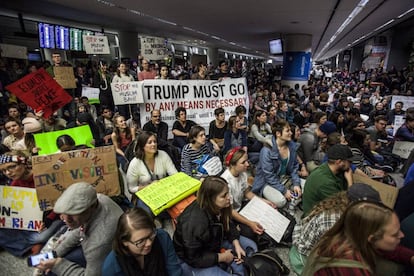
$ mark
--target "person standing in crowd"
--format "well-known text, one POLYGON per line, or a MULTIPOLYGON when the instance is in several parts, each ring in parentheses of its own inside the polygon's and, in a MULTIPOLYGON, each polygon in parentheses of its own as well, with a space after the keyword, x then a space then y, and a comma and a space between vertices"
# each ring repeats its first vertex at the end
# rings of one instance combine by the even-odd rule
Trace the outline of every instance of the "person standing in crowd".
POLYGON ((236 77, 235 74, 231 73, 229 69, 229 66, 226 60, 221 60, 219 63, 219 72, 211 77, 211 79, 216 80, 222 80, 226 78, 232 78, 236 77))
POLYGON ((177 147, 181 150, 188 142, 188 138, 189 132, 192 127, 196 125, 196 123, 195 122, 191 120, 187 120, 187 113, 185 108, 183 107, 179 107, 175 110, 175 114, 176 120, 173 125, 172 130, 172 132, 174 136, 173 141, 173 145, 177 147))
POLYGON ((306 276, 315 275, 380 275, 377 273, 382 273, 382 275, 395 275, 388 264, 384 264, 380 257, 384 257, 402 264, 410 266, 414 266, 414 251, 399 245, 401 240, 404 236, 400 229, 400 224, 397 216, 391 209, 380 203, 361 201, 360 200, 348 207, 337 223, 325 234, 317 245, 312 251, 307 261, 302 275, 306 276), (384 270, 388 270, 387 274, 384 270))
POLYGON ((122 276, 136 275, 157 276, 182 276, 182 269, 180 265, 170 237, 168 233, 162 229, 156 229, 153 219, 142 209, 138 208, 128 209, 128 210, 120 216, 114 238, 113 243, 113 249, 106 258, 103 264, 102 271, 102 276, 111 276, 115 275, 122 276))
POLYGON ((107 63, 105 61, 101 61, 99 64, 99 68, 94 77, 94 82, 93 80, 94 87, 99 88, 100 91, 99 96, 100 105, 102 106, 106 106, 113 112, 115 109, 114 101, 113 99, 111 87, 111 81, 112 77, 108 69, 107 63))
POLYGON ((237 273, 244 276, 242 256, 246 256, 246 251, 252 253, 258 250, 255 243, 249 239, 241 236, 232 221, 232 210, 228 185, 223 178, 215 176, 208 176, 202 183, 197 195, 197 200, 190 204, 178 218, 178 222, 173 239, 174 246, 181 263, 183 269, 184 275, 230 275, 226 270, 231 267, 233 273, 237 273))
MULTIPOLYGON (((118 67, 117 71, 112 80, 112 83, 125 82, 130 82, 134 81, 134 78, 128 73, 128 69, 127 66, 125 62, 121 62, 118 67)), ((117 105, 118 110, 119 114, 123 116, 124 118, 128 118, 132 117, 132 115, 137 109, 137 105, 125 104, 123 105, 117 105)))
POLYGON ((142 59, 141 66, 142 66, 142 70, 138 73, 138 80, 141 81, 145 80, 146 79, 155 79, 156 77, 156 73, 155 71, 150 69, 150 65, 148 60, 146 59, 142 59))
POLYGON ((164 64, 160 66, 160 68, 159 75, 155 77, 155 79, 166 80, 170 79, 170 71, 168 66, 164 64))
POLYGON ((58 275, 78 276, 79 275, 100 275, 101 267, 106 257, 111 250, 111 243, 115 237, 116 223, 123 212, 121 208, 111 199, 107 196, 102 194, 98 194, 91 184, 84 182, 79 182, 71 185, 62 193, 56 202, 54 208, 54 212, 60 214, 61 219, 65 222, 69 230, 61 236, 55 244, 54 250, 57 254, 57 258, 41 261, 37 268, 44 272, 49 271, 58 275))
POLYGON ((136 133, 134 128, 129 128, 126 124, 125 118, 120 115, 116 115, 113 117, 114 129, 111 135, 111 139, 115 147, 117 160, 123 170, 128 161, 125 156, 125 151, 128 145, 135 139, 136 133))
POLYGON ((292 141, 292 134, 289 123, 285 120, 279 120, 272 126, 273 135, 272 140, 272 146, 264 146, 260 152, 260 157, 258 165, 256 169, 256 174, 252 188, 252 192, 261 196, 272 202, 278 207, 283 207, 286 203, 288 201, 292 200, 294 193, 300 198, 302 193, 300 185, 300 179, 298 173, 299 165, 296 156, 296 143, 292 141))
POLYGON ((210 79, 210 78, 207 73, 208 69, 206 65, 202 62, 199 62, 197 65, 197 73, 193 74, 192 73, 191 79, 196 80, 206 80, 210 79))
POLYGON ((307 177, 303 197, 303 217, 306 217, 315 204, 335 193, 347 190, 353 183, 352 171, 350 167, 353 156, 352 152, 348 146, 339 144, 329 147, 327 154, 328 161, 317 168, 307 177))

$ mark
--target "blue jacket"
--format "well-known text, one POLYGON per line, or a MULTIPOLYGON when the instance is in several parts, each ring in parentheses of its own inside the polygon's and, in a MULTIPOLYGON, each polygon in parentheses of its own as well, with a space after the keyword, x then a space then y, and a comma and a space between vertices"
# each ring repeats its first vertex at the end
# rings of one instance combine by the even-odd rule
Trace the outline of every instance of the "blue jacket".
MULTIPOLYGON (((166 270, 169 276, 182 276, 182 270, 172 242, 169 234, 162 229, 157 229, 157 238, 161 245, 165 260, 166 270)), ((125 275, 121 268, 116 256, 115 252, 112 250, 105 260, 102 269, 102 276, 125 276, 125 275)))
POLYGON ((414 130, 410 129, 405 122, 397 131, 395 136, 395 140, 398 141, 409 141, 414 142, 414 130))
MULTIPOLYGON (((281 160, 277 146, 275 137, 273 135, 272 140, 273 145, 272 148, 265 146, 261 149, 260 154, 260 159, 258 165, 256 169, 256 174, 253 185, 252 190, 255 193, 262 196, 263 190, 266 185, 269 185, 279 191, 284 195, 287 189, 285 187, 281 182, 280 174, 281 166, 281 160)), ((286 169, 286 174, 290 176, 294 186, 300 186, 300 179, 298 174, 299 164, 297 161, 296 146, 295 142, 292 141, 288 143, 289 153, 290 151, 289 160, 286 169)))

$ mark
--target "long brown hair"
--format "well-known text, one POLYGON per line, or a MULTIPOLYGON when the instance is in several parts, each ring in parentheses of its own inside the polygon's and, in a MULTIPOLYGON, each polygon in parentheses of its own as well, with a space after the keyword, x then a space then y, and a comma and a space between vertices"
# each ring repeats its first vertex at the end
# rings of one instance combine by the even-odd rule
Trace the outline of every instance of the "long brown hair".
POLYGON ((224 231, 229 231, 230 227, 230 222, 232 211, 232 206, 227 207, 223 209, 220 209, 216 206, 215 201, 216 197, 221 193, 228 184, 224 178, 217 176, 207 176, 203 182, 198 192, 197 197, 197 201, 200 207, 208 212, 213 215, 220 215, 220 220, 224 227, 224 231))
MULTIPOLYGON (((123 117, 125 120, 125 117, 121 115, 115 115, 112 120, 113 120, 114 127, 113 131, 115 132, 118 145, 121 145, 121 141, 122 141, 120 133, 120 129, 117 126, 117 124, 118 118, 123 117)), ((125 130, 126 135, 126 139, 132 139, 132 137, 131 128, 127 126, 125 130)))

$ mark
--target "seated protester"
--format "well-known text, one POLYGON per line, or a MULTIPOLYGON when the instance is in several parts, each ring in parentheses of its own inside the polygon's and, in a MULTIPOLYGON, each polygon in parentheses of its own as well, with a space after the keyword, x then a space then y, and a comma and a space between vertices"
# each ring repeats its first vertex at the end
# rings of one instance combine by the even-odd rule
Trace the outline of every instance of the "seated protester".
POLYGON ((175 114, 176 120, 173 125, 172 130, 173 136, 174 134, 173 141, 173 145, 177 147, 181 150, 189 141, 189 132, 192 127, 196 125, 196 123, 195 122, 191 120, 187 120, 187 116, 185 107, 179 107, 175 110, 175 114))
POLYGON ((207 145, 207 141, 204 128, 198 125, 194 125, 190 130, 188 135, 188 139, 190 143, 184 146, 181 153, 181 171, 192 177, 198 177, 200 173, 197 171, 198 165, 195 161, 201 158, 205 155, 209 155, 211 152, 207 145))
POLYGON ((323 200, 314 206, 311 211, 310 214, 298 222, 295 226, 292 237, 293 240, 293 244, 289 252, 290 263, 295 272, 300 276, 310 252, 316 245, 324 234, 337 222, 350 203, 361 200, 367 200, 379 202, 381 201, 379 193, 373 188, 366 184, 355 183, 346 191, 339 192, 323 200))
POLYGON ((292 137, 292 142, 295 142, 296 144, 297 160, 299 165, 298 174, 302 179, 306 178, 309 174, 309 172, 307 170, 306 166, 303 161, 301 156, 298 154, 297 149, 299 149, 300 145, 300 144, 298 141, 300 137, 301 133, 301 129, 296 124, 292 123, 289 123, 290 126, 292 134, 291 139, 292 137))
POLYGON ((387 113, 386 109, 384 109, 384 106, 382 102, 377 102, 374 107, 374 110, 370 112, 369 116, 369 120, 370 122, 374 122, 376 117, 381 115, 386 117, 387 113))
POLYGON ((269 105, 268 105, 266 110, 267 112, 267 122, 269 125, 273 125, 273 124, 277 119, 277 106, 271 104, 269 105))
POLYGON ((246 116, 245 116, 247 111, 245 107, 242 105, 240 105, 235 108, 235 113, 237 117, 239 123, 237 128, 240 130, 243 130, 247 133, 249 129, 248 128, 248 120, 246 116))
POLYGON ((34 134, 43 132, 42 131, 42 127, 39 121, 34 118, 30 117, 25 117, 22 122, 24 133, 24 138, 25 139, 18 141, 15 147, 16 150, 21 150, 26 152, 30 155, 37 155, 39 150, 36 146, 34 138, 34 134))
POLYGON ((381 151, 387 144, 387 136, 388 136, 385 129, 386 129, 387 121, 385 116, 384 115, 380 115, 380 116, 375 117, 375 124, 365 129, 369 132, 369 133, 371 137, 371 150, 374 151, 381 151))
POLYGON ((412 163, 408 168, 408 169, 405 175, 404 176, 404 186, 408 184, 410 182, 414 180, 414 163, 412 163))
POLYGON ((86 145, 76 145, 76 143, 72 137, 70 135, 64 134, 65 135, 58 136, 56 140, 56 145, 59 150, 58 152, 63 152, 70 151, 80 149, 90 148, 86 145))
POLYGON ((224 144, 223 153, 226 153, 231 149, 235 147, 242 147, 246 153, 247 151, 247 136, 246 131, 240 129, 239 127, 241 123, 240 122, 238 117, 234 115, 229 118, 227 128, 224 133, 224 144))
MULTIPOLYGON (((157 145, 157 139, 155 133, 144 131, 138 136, 137 140, 135 156, 130 162, 126 175, 127 179, 128 189, 131 194, 135 194, 135 193, 153 182, 174 174, 178 172, 177 171, 171 159, 165 151, 158 150, 157 145)), ((139 200, 138 202, 140 207, 144 207, 149 211, 147 206, 139 200)))
POLYGON ((395 140, 400 141, 409 141, 414 142, 414 108, 408 108, 406 112, 405 121, 405 122, 397 131, 395 136, 395 140))
POLYGON ((345 117, 341 112, 338 111, 332 112, 329 117, 329 121, 332 121, 336 126, 337 132, 341 133, 340 134, 344 135, 345 132, 344 129, 346 125, 345 117))
POLYGON ((272 127, 273 129, 272 146, 264 146, 260 152, 260 159, 256 170, 256 174, 252 188, 252 192, 261 196, 274 203, 278 207, 283 207, 286 203, 292 199, 293 193, 296 193, 300 197, 302 193, 300 185, 300 179, 298 173, 299 165, 296 156, 296 143, 292 141, 292 135, 289 123, 284 120, 278 120, 272 127))
POLYGON ((162 229, 156 229, 153 219, 142 209, 138 208, 129 209, 120 216, 114 238, 113 243, 113 249, 106 258, 102 267, 102 276, 111 276, 116 275, 120 276, 135 275, 158 276, 182 276, 182 271, 170 237, 168 233, 162 229))
POLYGON ((66 120, 63 119, 58 117, 56 114, 56 113, 47 118, 43 120, 42 121, 43 125, 42 128, 43 128, 45 132, 49 132, 53 131, 62 130, 66 129, 67 124, 66 120))
POLYGON ((143 129, 145 131, 151 132, 156 134, 158 146, 161 149, 165 150, 166 147, 168 147, 168 124, 162 121, 161 120, 161 114, 160 110, 155 109, 150 112, 151 118, 148 122, 144 124, 143 129))
POLYGON ((103 145, 112 145, 111 135, 113 131, 114 127, 113 119, 113 115, 112 111, 108 106, 102 105, 101 108, 101 115, 97 118, 96 123, 98 127, 99 131, 99 135, 100 139, 103 143, 103 145))
MULTIPOLYGON (((308 126, 309 130, 313 131, 316 129, 317 129, 327 121, 327 114, 326 112, 318 111, 312 113, 311 123, 309 127, 308 126)), ((311 110, 312 111, 309 106, 307 108, 311 110)))
POLYGON ((85 111, 89 113, 92 117, 94 121, 96 121, 98 116, 97 113, 96 107, 95 106, 90 104, 89 101, 88 97, 84 96, 83 95, 80 99, 81 103, 85 106, 85 111))
POLYGON ((300 129, 307 128, 310 126, 310 118, 312 114, 312 111, 308 106, 304 105, 300 107, 300 112, 297 113, 294 117, 293 121, 300 129))
MULTIPOLYGON (((228 182, 231 204, 233 208, 232 213, 232 218, 239 226, 241 235, 242 235, 257 242, 257 235, 263 235, 264 229, 258 222, 250 220, 247 218, 239 214, 239 212, 242 208, 243 202, 245 199, 250 200, 256 196, 250 189, 247 181, 248 177, 246 172, 249 166, 248 157, 246 151, 239 147, 235 147, 229 151, 225 157, 225 164, 227 168, 221 176, 223 178, 228 182)), ((262 199, 267 203, 274 208, 277 206, 265 199, 262 199)))
POLYGON ((261 148, 266 144, 271 146, 271 136, 272 132, 271 127, 267 122, 267 116, 265 111, 256 111, 254 115, 253 123, 252 123, 248 137, 248 152, 260 152, 261 148))
MULTIPOLYGON (((0 228, 0 247, 6 250, 14 256, 22 256, 30 251, 34 254, 37 254, 41 248, 62 224, 57 219, 54 223, 56 216, 53 212, 48 214, 45 213, 45 217, 44 221, 48 223, 43 223, 39 232, 13 229, 0 228)), ((0 156, 0 170, 2 174, 11 180, 10 186, 30 188, 35 188, 33 174, 30 168, 29 159, 23 152, 17 151, 10 151, 0 156)))
POLYGON ((197 200, 190 204, 178 218, 178 223, 174 234, 173 241, 175 249, 180 260, 182 261, 183 275, 231 275, 224 270, 231 266, 233 273, 237 273, 244 276, 242 256, 246 256, 246 252, 253 252, 257 251, 257 247, 254 242, 240 235, 237 229, 231 219, 232 208, 230 202, 230 195, 227 183, 223 178, 215 176, 208 176, 202 183, 197 195, 197 200))
POLYGON ((88 125, 91 131, 93 138, 94 141, 91 143, 96 146, 100 146, 104 143, 103 142, 100 138, 99 128, 98 127, 90 113, 86 112, 84 105, 80 105, 79 108, 79 113, 77 114, 76 121, 77 126, 88 125))
POLYGON ((311 252, 304 269, 302 275, 306 276, 313 275, 396 275, 391 266, 383 258, 406 265, 414 266, 414 251, 399 245, 401 239, 404 235, 400 230, 400 224, 397 216, 391 209, 380 203, 364 201, 357 201, 347 208, 339 220, 322 238, 317 245, 311 252))
POLYGON ((135 138, 136 134, 135 129, 127 126, 126 122, 124 117, 120 115, 115 115, 113 118, 114 130, 111 136, 112 141, 115 147, 117 162, 122 166, 120 167, 124 169, 128 161, 125 156, 125 151, 128 146, 135 138))
POLYGON ((12 117, 8 117, 10 118, 6 119, 4 127, 8 134, 9 135, 4 138, 2 143, 10 149, 13 150, 17 150, 16 146, 18 145, 19 141, 23 141, 20 143, 24 143, 24 137, 25 135, 21 121, 12 117))
POLYGON ((54 251, 56 251, 58 257, 54 259, 43 260, 35 267, 43 271, 49 271, 58 275, 76 276, 81 275, 98 275, 106 256, 109 254, 116 229, 116 223, 122 214, 122 209, 112 200, 108 196, 101 194, 97 194, 91 184, 84 182, 79 182, 71 185, 62 193, 56 202, 54 208, 54 212, 58 213, 69 229, 56 241, 54 251))
POLYGON ((304 191, 302 199, 303 203, 303 217, 306 217, 314 205, 326 198, 338 192, 347 190, 353 183, 351 164, 353 155, 348 146, 339 144, 329 147, 327 154, 328 162, 321 165, 312 172, 306 179, 304 191))
POLYGON ((227 128, 227 123, 225 119, 225 112, 223 108, 218 108, 214 110, 215 118, 215 120, 211 121, 209 125, 209 140, 213 147, 216 152, 221 152, 223 148, 224 144, 224 134, 227 128))
POLYGON ((387 118, 387 124, 391 126, 393 128, 395 117, 396 116, 403 116, 405 115, 405 111, 402 109, 404 104, 402 101, 397 101, 394 106, 395 108, 388 111, 386 116, 387 118))

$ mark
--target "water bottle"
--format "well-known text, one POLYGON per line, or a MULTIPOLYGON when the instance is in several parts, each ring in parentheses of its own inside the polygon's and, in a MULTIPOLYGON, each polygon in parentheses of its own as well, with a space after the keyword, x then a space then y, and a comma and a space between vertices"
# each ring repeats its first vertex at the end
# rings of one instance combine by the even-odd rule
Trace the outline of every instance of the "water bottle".
POLYGON ((289 209, 291 213, 295 212, 297 203, 298 195, 297 193, 293 192, 292 191, 291 201, 289 203, 289 209))

